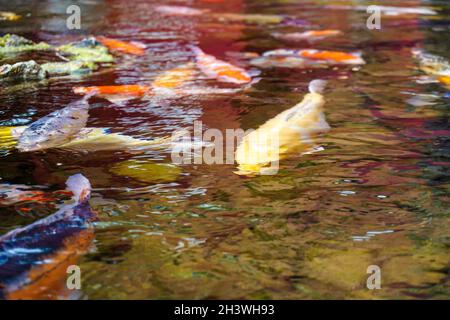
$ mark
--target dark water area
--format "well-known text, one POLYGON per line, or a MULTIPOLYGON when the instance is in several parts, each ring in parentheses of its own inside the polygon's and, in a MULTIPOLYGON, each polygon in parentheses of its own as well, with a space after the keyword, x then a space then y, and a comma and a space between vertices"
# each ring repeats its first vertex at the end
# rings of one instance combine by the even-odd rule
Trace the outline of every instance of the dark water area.
MULTIPOLYGON (((129 84, 147 84, 164 71, 192 61, 190 45, 197 45, 207 53, 248 70, 255 70, 243 53, 259 53, 280 48, 309 48, 349 52, 360 51, 366 62, 363 66, 330 66, 318 68, 269 68, 260 70, 260 81, 248 89, 229 95, 210 95, 155 99, 134 99, 117 105, 99 97, 92 98, 88 127, 98 127, 140 139, 154 139, 170 135, 176 130, 191 127, 194 120, 201 120, 205 128, 229 129, 254 128, 302 100, 311 79, 328 79, 325 112, 331 130, 318 139, 323 151, 287 157, 276 175, 247 177, 235 174, 236 165, 226 164, 172 165, 170 151, 165 149, 140 152, 127 150, 103 151, 50 149, 44 152, 20 153, 14 150, 0 150, 0 235, 48 216, 69 200, 63 183, 72 174, 83 173, 94 186, 90 204, 97 216, 89 246, 77 254, 76 263, 82 269, 82 288, 77 298, 104 299, 449 299, 450 226, 449 213, 449 87, 437 82, 419 81, 424 75, 410 51, 416 47, 450 60, 449 5, 447 1, 377 1, 387 6, 436 8, 438 15, 414 15, 382 16, 382 30, 366 29, 367 12, 345 8, 331 8, 326 6, 367 5, 361 1, 265 1, 261 0, 195 1, 175 1, 168 4, 210 9, 210 13, 197 16, 164 16, 153 10, 158 1, 86 1, 77 1, 81 9, 82 30, 67 30, 66 25, 66 8, 72 1, 0 1, 0 11, 12 11, 24 17, 16 21, 0 21, 0 35, 11 33, 57 45, 94 35, 146 44, 145 56, 118 55, 114 64, 84 77, 64 77, 18 84, 0 84, 0 126, 25 126, 81 97, 71 91, 74 86, 129 84), (294 16, 299 25, 255 24, 243 21, 223 22, 215 19, 213 14, 228 13, 294 16), (287 42, 270 36, 274 32, 294 32, 314 29, 338 29, 342 35, 313 42, 287 42), (368 290, 366 286, 369 265, 379 265, 382 272, 382 290, 368 290), (150 164, 148 172, 132 175, 120 169, 125 160, 150 164), (34 193, 17 201, 8 200, 14 185, 34 193)), ((34 59, 39 63, 56 58, 50 54, 25 53, 15 57, 15 61, 34 59)), ((200 87, 236 88, 199 77, 192 82, 200 87)), ((67 292, 53 289, 42 298, 66 297, 67 292)), ((0 58, 0 64, 11 62, 10 58, 0 58)))

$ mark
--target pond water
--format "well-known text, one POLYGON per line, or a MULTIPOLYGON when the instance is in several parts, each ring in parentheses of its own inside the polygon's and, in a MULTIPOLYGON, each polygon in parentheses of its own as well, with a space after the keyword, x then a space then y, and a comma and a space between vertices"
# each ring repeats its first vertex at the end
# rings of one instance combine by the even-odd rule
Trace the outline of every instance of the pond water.
MULTIPOLYGON (((101 35, 125 41, 137 41, 146 45, 145 56, 117 55, 115 64, 82 78, 67 77, 16 85, 0 84, 0 126, 25 125, 80 98, 71 90, 75 86, 149 83, 162 72, 192 60, 189 46, 198 44, 206 53, 249 70, 253 69, 243 53, 260 53, 279 48, 310 48, 351 52, 361 51, 366 65, 313 68, 261 68, 260 81, 245 90, 232 94, 160 99, 133 99, 117 105, 98 97, 92 99, 88 127, 107 127, 111 131, 142 139, 165 137, 175 130, 192 126, 194 120, 201 120, 204 127, 217 129, 254 128, 302 100, 311 79, 327 79, 325 114, 332 129, 317 140, 324 149, 310 154, 292 155, 283 161, 277 175, 245 176, 235 174, 236 164, 171 165, 171 152, 165 149, 146 151, 79 151, 51 149, 45 152, 25 153, 9 150, 0 152, 0 196, 14 185, 24 185, 43 192, 47 200, 27 199, 13 203, 0 200, 0 235, 38 220, 56 211, 69 197, 61 191, 68 176, 80 172, 89 179, 93 187, 91 206, 98 216, 90 235, 76 239, 71 263, 81 266, 83 288, 74 295, 66 290, 48 290, 41 298, 68 297, 94 299, 241 299, 424 298, 449 299, 449 158, 448 89, 441 83, 419 81, 424 75, 410 51, 417 46, 449 60, 449 4, 445 1, 389 1, 388 5, 406 7, 429 6, 439 9, 438 15, 382 16, 382 30, 370 30, 365 26, 368 14, 345 6, 364 5, 364 1, 265 1, 261 0, 179 1, 163 3, 211 9, 200 16, 165 16, 154 11, 157 1, 80 1, 82 30, 67 30, 65 10, 72 1, 0 1, 1 10, 19 13, 24 17, 16 21, 0 21, 0 34, 12 33, 57 45, 77 40, 89 35, 101 35), (223 22, 215 18, 221 13, 283 15, 295 17, 296 25, 255 24, 244 21, 223 22), (287 42, 270 36, 274 32, 304 31, 311 29, 338 29, 344 34, 314 42, 287 42), (134 177, 117 169, 119 164, 128 159, 150 164, 148 171, 134 177), (381 290, 367 290, 367 269, 371 264, 381 267, 381 290)), ((200 79, 195 84, 232 88, 236 86, 200 79)), ((47 59, 43 55, 26 54, 17 61, 47 59)))

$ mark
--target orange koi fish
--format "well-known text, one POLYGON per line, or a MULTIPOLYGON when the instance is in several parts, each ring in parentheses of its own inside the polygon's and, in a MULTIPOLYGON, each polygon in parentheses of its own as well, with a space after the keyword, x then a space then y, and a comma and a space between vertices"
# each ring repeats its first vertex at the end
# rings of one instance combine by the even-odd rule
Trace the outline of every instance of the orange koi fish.
POLYGON ((158 75, 152 83, 153 90, 164 89, 174 89, 181 86, 188 81, 192 79, 195 72, 193 63, 187 63, 187 64, 180 66, 174 68, 164 72, 160 75, 158 75))
POLYGON ((232 65, 224 61, 218 59, 211 55, 205 54, 200 48, 194 47, 193 50, 196 55, 196 61, 198 66, 201 71, 209 77, 217 79, 219 81, 232 83, 239 84, 245 84, 253 81, 249 73, 243 69, 232 65))
POLYGON ((279 33, 273 33, 272 35, 276 38, 289 41, 308 40, 320 40, 328 37, 340 35, 342 34, 342 32, 338 30, 310 30, 312 31, 301 32, 285 33, 287 34, 279 33))
POLYGON ((361 53, 349 53, 338 51, 317 50, 313 49, 302 49, 298 50, 294 49, 276 49, 278 50, 269 51, 263 54, 263 56, 295 56, 310 60, 322 61, 330 63, 341 64, 350 64, 352 65, 365 64, 365 61, 361 57, 361 53))
POLYGON ((116 51, 128 54, 137 55, 143 55, 145 52, 145 47, 146 46, 141 43, 135 42, 127 42, 114 39, 108 38, 101 36, 95 38, 109 49, 112 51, 116 51))
POLYGON ((23 185, 0 184, 0 205, 10 205, 21 202, 33 202, 44 203, 49 202, 56 201, 56 198, 48 196, 46 192, 39 190, 30 190, 31 186, 23 185))
POLYGON ((110 86, 102 86, 80 87, 74 87, 73 92, 77 94, 86 94, 93 93, 114 103, 119 104, 122 102, 133 99, 138 98, 150 93, 152 88, 150 86, 140 85, 112 85, 110 86))

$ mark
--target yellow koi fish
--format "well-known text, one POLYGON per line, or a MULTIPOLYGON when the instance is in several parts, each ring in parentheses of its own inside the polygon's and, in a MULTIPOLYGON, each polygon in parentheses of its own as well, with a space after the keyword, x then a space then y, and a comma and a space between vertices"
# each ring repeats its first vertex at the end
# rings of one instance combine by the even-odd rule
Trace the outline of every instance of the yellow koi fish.
POLYGON ((4 20, 11 21, 15 21, 20 19, 21 17, 21 16, 16 14, 13 12, 0 11, 0 21, 4 20))
MULTIPOLYGON (((172 142, 171 138, 161 138, 150 140, 137 139, 132 137, 117 133, 110 133, 108 128, 96 128, 89 127, 80 129, 79 133, 71 140, 62 144, 53 146, 53 148, 89 151, 96 151, 119 150, 137 148, 135 149, 146 148, 160 148, 167 147, 172 142)), ((0 149, 13 149, 17 147, 17 144, 21 135, 27 128, 27 126, 18 126, 16 127, 6 126, 4 127, 0 127, 0 149)))
POLYGON ((278 161, 293 153, 311 151, 315 145, 312 138, 320 133, 326 132, 331 129, 325 118, 323 107, 326 102, 322 94, 327 82, 321 80, 313 80, 309 85, 309 92, 300 103, 269 120, 257 129, 245 135, 236 150, 235 157, 239 171, 234 173, 243 175, 262 174, 267 174, 273 172, 273 169, 278 169, 278 161))
POLYGON ((158 75, 152 83, 153 91, 162 90, 168 90, 166 89, 172 90, 179 87, 183 85, 188 81, 192 79, 195 73, 194 64, 192 63, 188 63, 181 66, 179 66, 164 72, 160 75, 158 75))

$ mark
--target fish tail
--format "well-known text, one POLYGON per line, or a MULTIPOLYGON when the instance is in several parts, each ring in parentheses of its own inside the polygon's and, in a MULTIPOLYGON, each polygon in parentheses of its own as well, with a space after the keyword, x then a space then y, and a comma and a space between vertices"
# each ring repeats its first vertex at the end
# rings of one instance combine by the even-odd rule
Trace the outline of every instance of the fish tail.
POLYGON ((78 173, 69 177, 66 182, 66 185, 68 189, 72 192, 77 203, 83 203, 89 200, 91 192, 91 185, 88 179, 81 174, 78 173))
POLYGON ((308 88, 311 94, 312 93, 322 94, 327 85, 327 81, 319 79, 317 79, 311 81, 308 88))

